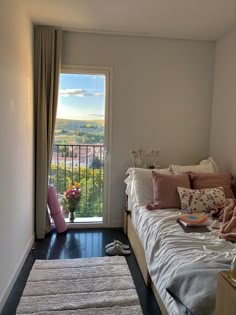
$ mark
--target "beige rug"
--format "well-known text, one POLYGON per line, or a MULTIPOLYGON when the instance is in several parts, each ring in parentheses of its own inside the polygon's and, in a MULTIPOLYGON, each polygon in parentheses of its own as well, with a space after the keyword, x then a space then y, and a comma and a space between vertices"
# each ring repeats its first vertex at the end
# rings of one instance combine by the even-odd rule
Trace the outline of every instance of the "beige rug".
POLYGON ((78 259, 56 260, 36 260, 30 274, 20 302, 18 306, 16 314, 53 315, 139 315, 144 314, 142 313, 135 287, 128 266, 124 257, 113 256, 115 257, 82 258, 78 259))

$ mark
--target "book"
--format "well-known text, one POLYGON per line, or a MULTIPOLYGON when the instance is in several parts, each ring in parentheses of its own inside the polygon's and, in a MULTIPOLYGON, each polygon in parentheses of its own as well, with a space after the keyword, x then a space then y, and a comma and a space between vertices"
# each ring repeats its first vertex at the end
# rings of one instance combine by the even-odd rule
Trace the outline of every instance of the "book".
POLYGON ((190 226, 186 226, 178 219, 177 218, 177 223, 178 223, 185 233, 203 233, 210 232, 210 231, 207 226, 208 225, 200 225, 190 226))
POLYGON ((185 225, 188 226, 196 226, 207 225, 207 222, 208 216, 205 215, 201 213, 194 213, 190 214, 184 214, 180 215, 178 219, 185 225))
POLYGON ((187 227, 188 226, 194 227, 195 226, 205 226, 209 225, 209 221, 207 220, 204 221, 199 223, 191 223, 191 222, 189 223, 184 221, 180 219, 178 219, 178 223, 179 222, 183 225, 187 227))

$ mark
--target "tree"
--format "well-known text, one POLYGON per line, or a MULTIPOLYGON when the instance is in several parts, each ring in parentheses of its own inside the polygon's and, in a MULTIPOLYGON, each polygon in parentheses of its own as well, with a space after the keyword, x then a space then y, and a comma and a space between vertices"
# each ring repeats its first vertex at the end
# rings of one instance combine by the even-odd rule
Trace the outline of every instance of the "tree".
POLYGON ((91 163, 89 167, 95 169, 99 169, 103 168, 103 164, 105 164, 96 156, 91 163))
POLYGON ((76 211, 77 216, 82 217, 92 217, 96 216, 101 217, 103 209, 103 195, 104 173, 103 168, 87 168, 83 166, 80 167, 76 166, 73 167, 73 180, 72 177, 72 167, 67 167, 63 164, 57 166, 56 163, 52 163, 50 171, 50 182, 56 189, 58 194, 62 197, 64 193, 67 189, 70 184, 75 181, 79 181, 81 185, 81 198, 78 204, 76 211))

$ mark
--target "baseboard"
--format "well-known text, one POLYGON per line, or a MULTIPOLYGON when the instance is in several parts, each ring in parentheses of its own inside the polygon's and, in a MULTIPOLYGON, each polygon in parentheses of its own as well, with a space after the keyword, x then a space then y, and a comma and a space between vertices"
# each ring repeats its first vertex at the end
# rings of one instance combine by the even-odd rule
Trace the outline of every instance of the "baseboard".
POLYGON ((14 272, 13 275, 10 280, 5 291, 0 298, 0 314, 2 310, 9 295, 12 289, 19 274, 22 268, 35 240, 35 236, 33 235, 26 248, 19 262, 17 267, 14 272))

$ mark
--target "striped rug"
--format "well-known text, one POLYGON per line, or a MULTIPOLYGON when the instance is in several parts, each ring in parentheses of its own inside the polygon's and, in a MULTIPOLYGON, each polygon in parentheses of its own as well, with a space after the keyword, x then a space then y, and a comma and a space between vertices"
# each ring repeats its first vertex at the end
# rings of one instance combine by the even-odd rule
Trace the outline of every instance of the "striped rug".
POLYGON ((113 257, 83 258, 78 259, 56 260, 36 260, 30 274, 20 302, 18 306, 16 314, 27 315, 25 314, 44 315, 141 315, 142 313, 137 294, 128 266, 124 257, 115 256, 113 257))

